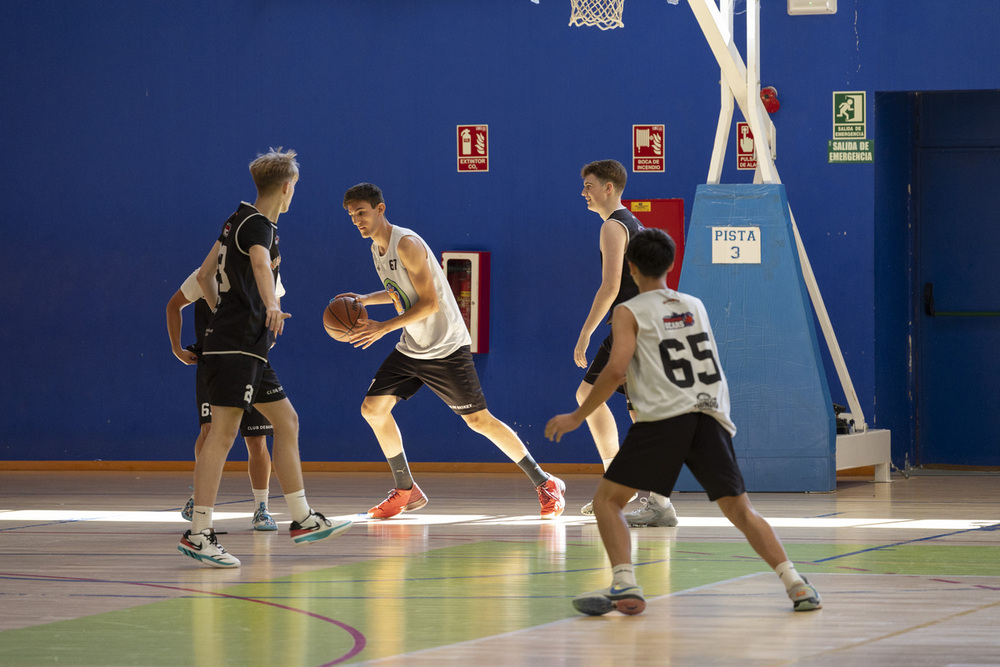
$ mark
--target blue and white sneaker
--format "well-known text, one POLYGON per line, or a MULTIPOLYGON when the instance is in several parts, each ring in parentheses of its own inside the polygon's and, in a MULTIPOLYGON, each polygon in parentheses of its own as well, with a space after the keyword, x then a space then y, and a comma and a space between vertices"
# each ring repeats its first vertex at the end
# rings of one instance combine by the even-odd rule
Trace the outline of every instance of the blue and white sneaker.
POLYGON ((261 502, 254 514, 252 521, 252 526, 255 531, 276 531, 278 528, 275 521, 268 511, 265 503, 261 502))
POLYGON ((602 615, 615 610, 627 615, 635 615, 643 612, 646 605, 641 586, 619 586, 613 585, 608 588, 583 594, 574 598, 572 602, 575 609, 581 613, 594 616, 602 615))
POLYGON ((222 545, 218 543, 214 530, 206 529, 197 534, 189 530, 184 533, 176 549, 182 553, 207 566, 219 568, 233 568, 238 567, 242 564, 238 559, 228 553, 222 545))
POLYGON ((189 522, 193 520, 194 504, 194 500, 191 496, 181 511, 182 517, 185 520, 189 522))
POLYGON ((338 520, 334 522, 326 518, 323 514, 311 510, 309 517, 302 522, 292 521, 290 528, 290 534, 292 541, 296 544, 307 544, 339 535, 350 529, 353 524, 350 520, 338 520))

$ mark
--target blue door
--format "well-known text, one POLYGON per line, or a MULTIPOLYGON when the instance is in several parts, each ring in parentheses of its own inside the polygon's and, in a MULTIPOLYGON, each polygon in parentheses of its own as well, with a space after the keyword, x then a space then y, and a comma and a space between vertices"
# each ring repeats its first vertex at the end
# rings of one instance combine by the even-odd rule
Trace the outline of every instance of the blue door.
POLYGON ((916 434, 919 465, 1000 466, 1000 226, 1000 92, 981 92, 924 94, 914 144, 915 167, 916 297, 921 306, 915 328, 917 339, 916 372, 916 434))

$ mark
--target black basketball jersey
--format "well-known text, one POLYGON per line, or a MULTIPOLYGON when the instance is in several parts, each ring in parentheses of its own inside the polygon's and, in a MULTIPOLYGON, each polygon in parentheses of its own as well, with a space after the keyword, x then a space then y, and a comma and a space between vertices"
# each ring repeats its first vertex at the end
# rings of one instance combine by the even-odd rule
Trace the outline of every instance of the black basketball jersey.
MULTIPOLYGON (((609 311, 607 322, 610 324, 614 308, 619 304, 630 299, 639 293, 639 289, 631 277, 627 262, 622 258, 622 274, 618 293, 609 311)), ((627 208, 616 209, 607 220, 615 220, 625 228, 627 236, 626 243, 626 249, 629 242, 643 227, 639 220, 627 208)), ((604 260, 602 252, 602 269, 604 260)))
POLYGON ((274 335, 266 326, 266 308, 259 292, 250 259, 249 250, 253 245, 261 245, 269 250, 270 266, 276 282, 280 258, 276 225, 252 206, 243 202, 224 225, 219 240, 221 244, 216 278, 218 282, 220 299, 205 331, 204 354, 247 354, 266 361, 268 352, 274 341, 274 335))

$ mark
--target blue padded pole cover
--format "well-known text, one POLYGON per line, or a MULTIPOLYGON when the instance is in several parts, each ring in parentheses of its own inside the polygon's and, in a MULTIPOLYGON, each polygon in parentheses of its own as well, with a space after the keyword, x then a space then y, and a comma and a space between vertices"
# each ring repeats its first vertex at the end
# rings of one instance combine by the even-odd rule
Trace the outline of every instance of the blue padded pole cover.
MULTIPOLYGON (((813 313, 798 258, 784 186, 769 184, 699 185, 688 231, 679 290, 701 298, 706 306, 719 348, 731 395, 731 415, 738 429, 733 443, 749 491, 770 492, 832 491, 836 484, 835 452, 836 426, 828 384, 818 346, 813 313), (754 242, 759 243, 759 263, 732 263, 732 256, 753 257, 754 242)), ((681 491, 701 489, 686 468, 676 488, 681 491)))

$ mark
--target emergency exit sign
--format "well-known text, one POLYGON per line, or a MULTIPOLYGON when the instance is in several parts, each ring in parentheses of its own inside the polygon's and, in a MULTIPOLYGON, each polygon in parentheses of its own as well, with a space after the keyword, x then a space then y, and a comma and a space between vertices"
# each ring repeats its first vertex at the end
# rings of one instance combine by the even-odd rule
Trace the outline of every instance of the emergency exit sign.
POLYGON ((828 140, 828 163, 873 163, 874 144, 873 140, 828 140))
POLYGON ((866 91, 834 91, 833 96, 833 139, 866 139, 866 91))

